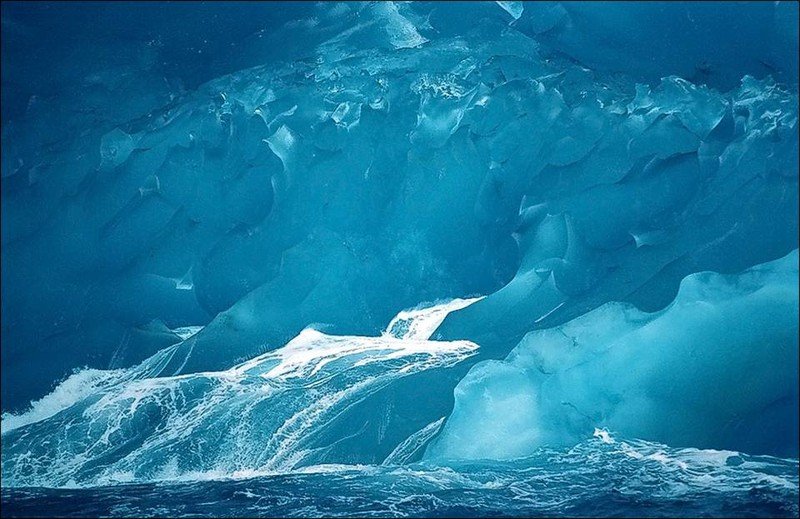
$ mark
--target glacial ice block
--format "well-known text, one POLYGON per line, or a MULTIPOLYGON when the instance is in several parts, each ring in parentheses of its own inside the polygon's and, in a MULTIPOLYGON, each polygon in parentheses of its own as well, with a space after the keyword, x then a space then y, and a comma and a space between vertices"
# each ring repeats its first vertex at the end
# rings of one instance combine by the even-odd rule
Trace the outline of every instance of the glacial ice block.
POLYGON ((168 329, 203 327, 183 343, 164 375, 226 370, 247 358, 280 347, 310 323, 334 334, 376 334, 400 309, 441 298, 487 295, 486 299, 450 315, 437 333, 443 338, 478 342, 487 356, 502 358, 529 330, 559 325, 609 301, 627 301, 647 311, 669 305, 683 276, 702 270, 732 272, 782 256, 797 246, 797 90, 782 44, 796 40, 785 3, 730 6, 724 26, 775 36, 731 53, 726 45, 737 31, 709 32, 708 8, 685 4, 630 7, 629 17, 617 3, 607 9, 564 3, 493 3, 407 3, 329 3, 286 5, 274 14, 275 30, 231 37, 196 74, 176 78, 160 58, 185 51, 142 41, 71 47, 56 67, 47 95, 27 95, 3 130, 2 243, 3 410, 21 410, 78 367, 130 366, 175 339, 173 335, 137 332, 157 318, 168 329), (661 46, 650 28, 664 20, 681 35, 680 52, 661 46), (656 58, 618 70, 619 56, 634 35, 636 49, 656 58), (696 63, 722 49, 721 58, 693 74, 696 63))
POLYGON ((734 276, 703 272, 686 277, 674 302, 658 313, 645 313, 626 304, 609 303, 563 325, 528 333, 506 360, 477 363, 455 389, 455 405, 440 434, 425 452, 428 460, 508 459, 531 454, 540 446, 572 445, 599 427, 618 432, 626 436, 678 445, 797 457, 798 411, 798 250, 778 260, 762 264, 734 276))
POLYGON ((511 164, 536 148, 520 149, 502 166, 503 180, 484 192, 492 198, 511 197, 502 191, 517 190, 520 202, 514 235, 521 261, 513 280, 477 304, 449 315, 438 332, 444 338, 474 340, 500 358, 530 330, 558 325, 608 301, 626 301, 648 311, 661 309, 673 300, 680 280, 695 271, 708 270, 731 273, 784 255, 797 246, 797 206, 796 164, 797 96, 773 97, 772 82, 746 77, 729 100, 677 78, 665 78, 655 90, 640 85, 622 113, 582 104, 566 120, 605 113, 603 134, 582 159, 564 166, 547 163, 529 183, 515 186, 508 174, 511 164))

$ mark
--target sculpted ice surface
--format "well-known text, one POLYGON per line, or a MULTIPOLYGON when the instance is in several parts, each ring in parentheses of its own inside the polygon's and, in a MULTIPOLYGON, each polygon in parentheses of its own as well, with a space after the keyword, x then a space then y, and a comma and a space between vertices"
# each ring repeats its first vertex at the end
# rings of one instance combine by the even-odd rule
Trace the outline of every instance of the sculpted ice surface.
MULTIPOLYGON (((566 511, 573 515, 602 509, 637 492, 651 499, 655 486, 682 503, 708 490, 703 481, 719 482, 719 508, 698 510, 712 515, 775 511, 746 508, 763 494, 746 493, 749 484, 785 506, 797 493, 798 377, 798 119, 796 2, 729 3, 417 2, 252 3, 233 6, 153 4, 134 12, 127 4, 81 5, 101 21, 90 31, 65 4, 26 7, 3 2, 2 247, 2 486, 20 503, 26 487, 88 487, 253 478, 293 495, 308 487, 340 504, 330 512, 372 513, 336 489, 365 489, 398 514, 469 515, 465 503, 502 503, 484 515, 550 513, 569 495, 595 498, 566 511), (639 475, 617 495, 604 486, 621 473, 639 475), (472 497, 449 507, 458 488, 472 497), (724 503, 746 494, 742 510, 724 503)), ((325 515, 324 500, 311 497, 307 508, 267 508, 264 515, 325 515)))

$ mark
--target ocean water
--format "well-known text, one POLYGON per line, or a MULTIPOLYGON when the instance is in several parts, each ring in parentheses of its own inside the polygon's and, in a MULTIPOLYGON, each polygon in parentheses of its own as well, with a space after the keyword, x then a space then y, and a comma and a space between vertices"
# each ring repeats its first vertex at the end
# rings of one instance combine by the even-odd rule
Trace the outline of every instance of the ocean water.
POLYGON ((796 517, 798 513, 798 461, 724 451, 679 449, 642 441, 625 442, 615 439, 605 431, 598 431, 595 437, 565 451, 543 450, 528 458, 505 463, 487 463, 450 467, 415 464, 404 466, 315 466, 292 473, 268 475, 248 474, 232 478, 217 474, 199 474, 181 481, 71 489, 3 489, 2 502, 6 516, 50 516, 53 510, 70 517, 102 516, 255 517, 508 517, 531 516, 568 517, 589 515, 599 517, 796 517))
POLYGON ((800 454, 798 120, 798 2, 2 2, 2 318, 0 495, 3 517, 552 517, 798 517, 800 454))

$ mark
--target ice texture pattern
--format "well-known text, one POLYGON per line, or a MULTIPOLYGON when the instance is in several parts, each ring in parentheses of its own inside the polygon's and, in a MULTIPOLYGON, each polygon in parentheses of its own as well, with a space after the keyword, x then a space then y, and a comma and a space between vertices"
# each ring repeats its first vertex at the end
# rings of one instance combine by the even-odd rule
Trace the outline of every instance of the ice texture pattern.
POLYGON ((13 514, 214 515, 231 495, 240 514, 273 516, 566 515, 798 515, 798 3, 496 2, 307 2, 230 4, 81 4, 4 2, 2 6, 2 502, 13 514))

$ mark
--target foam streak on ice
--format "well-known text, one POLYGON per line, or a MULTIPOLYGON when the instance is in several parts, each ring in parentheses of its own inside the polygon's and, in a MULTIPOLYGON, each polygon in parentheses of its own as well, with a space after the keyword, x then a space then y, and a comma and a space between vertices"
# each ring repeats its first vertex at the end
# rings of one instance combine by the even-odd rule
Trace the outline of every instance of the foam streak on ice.
POLYGON ((409 339, 428 340, 434 332, 444 320, 449 313, 466 307, 484 298, 482 297, 465 299, 455 299, 447 303, 426 308, 401 311, 388 325, 384 335, 404 339, 409 339))
MULTIPOLYGON (((129 481, 174 480, 200 474, 241 474, 285 472, 327 461, 332 452, 347 460, 347 443, 372 424, 393 419, 381 405, 369 405, 367 415, 348 412, 355 406, 403 377, 427 370, 451 366, 477 353, 478 345, 467 341, 432 341, 427 339, 449 312, 471 304, 478 299, 459 299, 442 304, 401 312, 383 335, 376 337, 328 335, 308 328, 283 347, 222 371, 143 379, 149 361, 131 370, 110 372, 79 372, 65 381, 49 396, 24 415, 3 415, 3 480, 9 486, 81 486, 129 481), (85 385, 86 379, 100 380, 103 384, 85 385), (336 428, 337 420, 346 420, 348 427, 336 428), (74 391, 77 384, 85 390, 74 391)), ((388 422, 379 436, 389 442, 387 455, 410 436, 424 444, 441 422, 424 429, 422 434, 396 428, 388 422)), ((416 447, 402 457, 414 454, 416 447)))

